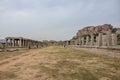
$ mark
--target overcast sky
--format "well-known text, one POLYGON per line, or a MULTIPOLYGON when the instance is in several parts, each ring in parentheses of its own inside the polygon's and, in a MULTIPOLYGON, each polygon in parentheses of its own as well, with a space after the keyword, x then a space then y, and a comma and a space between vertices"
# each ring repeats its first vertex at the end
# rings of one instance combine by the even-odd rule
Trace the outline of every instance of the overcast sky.
POLYGON ((4 38, 8 36, 13 36, 18 37, 20 36, 37 40, 63 40, 70 39, 75 35, 78 30, 86 26, 93 25, 98 25, 108 23, 106 24, 111 24, 116 27, 120 27, 120 0, 0 0, 0 38, 4 38))

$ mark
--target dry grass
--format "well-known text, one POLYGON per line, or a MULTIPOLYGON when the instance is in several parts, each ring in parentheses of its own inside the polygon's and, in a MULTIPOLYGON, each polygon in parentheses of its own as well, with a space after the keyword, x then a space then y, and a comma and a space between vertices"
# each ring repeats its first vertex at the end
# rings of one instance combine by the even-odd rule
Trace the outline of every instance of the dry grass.
POLYGON ((15 78, 18 76, 12 72, 4 71, 5 72, 0 71, 0 80, 4 80, 9 79, 7 80, 15 78))
POLYGON ((6 61, 1 63, 0 64, 1 65, 9 63, 9 61, 6 61))
POLYGON ((0 60, 2 60, 16 56, 24 53, 28 51, 29 50, 17 50, 19 51, 6 52, 0 52, 0 60))
POLYGON ((51 46, 53 47, 49 47, 41 49, 39 53, 30 57, 25 61, 21 63, 15 64, 17 65, 12 66, 7 70, 8 74, 14 75, 11 77, 8 75, 3 79, 2 75, 3 76, 7 74, 3 72, 0 72, 0 79, 4 80, 120 80, 120 76, 119 78, 120 72, 120 59, 112 58, 105 56, 103 56, 91 53, 89 51, 85 51, 81 49, 79 50, 74 49, 70 48, 65 48, 58 46, 51 46), (13 73, 10 73, 11 72, 13 73))

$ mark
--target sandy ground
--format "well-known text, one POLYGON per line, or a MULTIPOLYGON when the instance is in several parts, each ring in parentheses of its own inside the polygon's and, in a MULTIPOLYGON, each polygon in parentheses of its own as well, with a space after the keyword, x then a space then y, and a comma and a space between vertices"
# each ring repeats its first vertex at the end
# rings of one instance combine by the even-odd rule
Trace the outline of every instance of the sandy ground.
POLYGON ((12 58, 5 59, 1 61, 0 62, 0 63, 9 62, 1 65, 0 66, 0 80, 119 80, 120 68, 120 59, 114 59, 108 56, 108 54, 110 52, 106 51, 93 49, 77 48, 67 48, 52 46, 54 47, 50 47, 41 49, 34 49, 24 54, 19 55, 12 58), (107 55, 104 56, 104 53, 107 54, 107 55), (107 53, 105 52, 109 52, 107 53))
POLYGON ((10 67, 11 65, 14 65, 21 62, 24 62, 25 59, 27 59, 28 57, 30 57, 36 54, 40 51, 38 49, 37 50, 30 50, 30 51, 24 54, 19 55, 14 57, 16 57, 8 58, 8 59, 1 60, 0 63, 6 63, 6 64, 4 64, 0 66, 0 71, 3 71, 10 67), (6 62, 7 62, 7 63, 6 62))

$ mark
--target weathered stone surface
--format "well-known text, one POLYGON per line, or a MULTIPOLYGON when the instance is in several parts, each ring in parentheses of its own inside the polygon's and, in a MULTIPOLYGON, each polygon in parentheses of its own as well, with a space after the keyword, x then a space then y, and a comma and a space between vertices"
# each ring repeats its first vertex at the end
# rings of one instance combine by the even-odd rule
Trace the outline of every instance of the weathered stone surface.
POLYGON ((112 36, 112 44, 113 46, 117 45, 117 34, 114 33, 110 36, 112 36))
MULTIPOLYGON (((80 36, 88 34, 97 34, 101 32, 101 33, 105 33, 106 31, 114 29, 112 25, 110 24, 103 24, 105 25, 93 26, 88 26, 82 29, 83 30, 78 30, 77 34, 76 35, 76 36, 80 36)), ((120 33, 120 29, 119 31, 116 32, 120 33)), ((117 30, 118 30, 118 29, 117 28, 117 30)))
POLYGON ((89 36, 87 36, 86 39, 86 45, 90 44, 89 43, 89 36))
POLYGON ((107 46, 107 37, 106 39, 107 35, 102 35, 102 46, 107 46))
POLYGON ((98 46, 101 46, 102 44, 102 40, 103 42, 102 37, 102 33, 99 33, 98 38, 98 46))
POLYGON ((110 24, 103 24, 105 25, 93 26, 88 26, 78 31, 77 33, 70 41, 74 40, 75 44, 78 44, 82 46, 89 46, 96 47, 94 46, 98 47, 102 47, 100 46, 106 47, 120 45, 120 28, 112 28, 114 27, 110 24))
POLYGON ((91 46, 95 45, 94 44, 94 35, 91 35, 91 46))

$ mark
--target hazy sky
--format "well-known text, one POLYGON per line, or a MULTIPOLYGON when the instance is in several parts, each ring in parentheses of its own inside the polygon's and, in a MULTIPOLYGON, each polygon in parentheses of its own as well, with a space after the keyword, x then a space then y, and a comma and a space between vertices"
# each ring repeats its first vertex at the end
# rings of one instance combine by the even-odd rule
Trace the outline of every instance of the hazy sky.
POLYGON ((114 25, 116 27, 120 27, 120 0, 0 0, 0 38, 4 38, 8 36, 20 36, 29 38, 37 40, 42 40, 46 39, 51 40, 63 40, 70 39, 74 36, 77 31, 77 30, 89 25, 98 25, 107 23, 110 24, 114 25))

